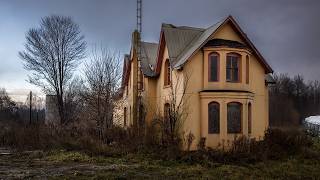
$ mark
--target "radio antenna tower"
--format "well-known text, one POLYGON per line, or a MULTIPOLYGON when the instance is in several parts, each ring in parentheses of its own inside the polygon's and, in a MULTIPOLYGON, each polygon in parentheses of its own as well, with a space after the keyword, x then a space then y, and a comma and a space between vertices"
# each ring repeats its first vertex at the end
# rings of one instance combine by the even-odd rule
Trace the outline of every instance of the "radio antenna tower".
POLYGON ((137 30, 141 35, 142 29, 142 0, 137 0, 137 30))
POLYGON ((142 131, 144 124, 144 116, 142 100, 143 80, 143 74, 141 68, 141 45, 142 25, 142 0, 137 0, 137 27, 136 27, 138 32, 137 47, 137 66, 138 64, 137 73, 137 114, 138 132, 139 134, 143 132, 142 131))

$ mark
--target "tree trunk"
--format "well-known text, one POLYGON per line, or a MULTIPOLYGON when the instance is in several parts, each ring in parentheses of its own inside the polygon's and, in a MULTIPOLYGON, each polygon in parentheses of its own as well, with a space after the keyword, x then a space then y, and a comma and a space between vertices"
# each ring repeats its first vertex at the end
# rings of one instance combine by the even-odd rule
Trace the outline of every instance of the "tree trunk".
POLYGON ((58 108, 60 119, 60 123, 62 126, 65 122, 64 106, 64 103, 62 95, 57 95, 57 102, 58 108))

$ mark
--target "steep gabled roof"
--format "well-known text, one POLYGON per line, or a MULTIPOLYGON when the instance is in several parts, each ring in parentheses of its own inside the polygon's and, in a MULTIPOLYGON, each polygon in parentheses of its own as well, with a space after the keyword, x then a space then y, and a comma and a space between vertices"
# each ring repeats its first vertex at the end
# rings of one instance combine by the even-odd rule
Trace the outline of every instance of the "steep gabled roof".
POLYGON ((122 75, 121 85, 120 94, 122 94, 125 86, 127 84, 128 78, 128 73, 130 73, 131 65, 130 59, 130 55, 126 54, 124 56, 123 66, 122 75))
POLYGON ((221 21, 213 25, 208 28, 199 36, 192 41, 178 57, 176 60, 176 62, 174 65, 175 68, 180 68, 190 57, 194 55, 196 51, 200 49, 209 39, 212 34, 219 28, 224 21, 221 21))
MULTIPOLYGON (((229 22, 232 23, 232 24, 244 40, 250 49, 251 48, 258 57, 258 59, 264 67, 267 74, 268 73, 272 73, 273 71, 271 67, 268 64, 260 53, 246 35, 241 29, 240 27, 233 18, 232 16, 227 16, 229 17, 225 18, 212 26, 211 26, 204 31, 201 35, 196 38, 194 38, 192 42, 190 42, 188 46, 183 50, 175 60, 173 64, 174 64, 173 67, 178 69, 182 67, 187 61, 189 59, 202 47, 207 43, 215 32, 221 27, 225 24, 229 22)), ((168 48, 169 50, 169 45, 168 48)))
MULTIPOLYGON (((144 75, 148 77, 156 77, 160 72, 163 53, 166 46, 168 49, 168 53, 172 67, 178 69, 182 67, 191 57, 197 53, 199 49, 200 49, 206 45, 213 45, 222 44, 231 47, 235 46, 241 48, 248 48, 252 49, 254 54, 258 57, 258 61, 262 64, 265 69, 265 73, 272 73, 273 71, 266 61, 233 18, 232 16, 228 16, 217 23, 213 25, 206 29, 192 27, 182 26, 175 26, 171 24, 162 24, 159 42, 159 45, 155 43, 143 42, 141 44, 141 69, 144 75), (212 39, 212 37, 221 27, 227 23, 231 23, 231 24, 243 40, 243 44, 235 41, 222 39, 212 39)), ((124 64, 122 84, 123 86, 127 84, 127 80, 130 73, 131 66, 130 55, 125 56, 124 64)))
MULTIPOLYGON (((156 61, 158 46, 159 45, 155 43, 145 42, 141 42, 141 69, 144 75, 149 77, 153 77, 157 75, 154 70, 154 68, 156 65, 156 61)), ((123 89, 127 84, 131 69, 131 62, 130 55, 126 54, 124 56, 123 66, 122 79, 121 85, 123 91, 123 89)))
POLYGON ((149 77, 153 77, 156 76, 154 69, 156 65, 156 61, 158 48, 158 44, 156 43, 145 42, 141 42, 141 69, 144 75, 149 77))
POLYGON ((178 57, 193 40, 198 38, 205 30, 200 28, 189 27, 185 26, 175 26, 171 24, 162 24, 162 28, 161 31, 163 32, 165 40, 168 50, 169 57, 171 62, 174 63, 176 58, 178 57))

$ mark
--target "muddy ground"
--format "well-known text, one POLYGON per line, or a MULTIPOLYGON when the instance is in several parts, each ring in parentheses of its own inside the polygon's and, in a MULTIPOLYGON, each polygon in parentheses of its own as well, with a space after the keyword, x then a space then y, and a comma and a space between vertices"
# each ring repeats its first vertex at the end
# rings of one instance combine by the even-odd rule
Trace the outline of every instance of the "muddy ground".
POLYGON ((207 165, 202 162, 189 164, 184 162, 170 161, 166 160, 156 159, 145 154, 130 154, 116 157, 96 156, 91 156, 83 152, 58 150, 49 152, 37 151, 14 152, 4 148, 0 148, 0 180, 5 179, 256 179, 319 179, 320 175, 320 161, 312 157, 306 158, 297 156, 286 159, 274 161, 268 161, 251 164, 224 164, 211 162, 207 165))
POLYGON ((49 161, 42 158, 42 152, 33 151, 33 152, 14 153, 2 149, 0 156, 0 179, 40 179, 57 178, 61 177, 62 179, 67 176, 77 176, 83 174, 90 175, 94 176, 97 171, 107 170, 111 170, 115 168, 114 166, 104 166, 95 165, 91 163, 67 162, 59 162, 49 161))

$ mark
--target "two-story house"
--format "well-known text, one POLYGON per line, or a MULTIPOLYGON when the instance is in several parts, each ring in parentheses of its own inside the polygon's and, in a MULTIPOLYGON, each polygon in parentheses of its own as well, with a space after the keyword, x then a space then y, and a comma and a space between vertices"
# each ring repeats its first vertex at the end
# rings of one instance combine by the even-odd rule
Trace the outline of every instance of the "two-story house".
POLYGON ((137 117, 137 100, 136 96, 139 85, 142 89, 142 97, 146 105, 146 123, 150 123, 155 113, 165 113, 169 98, 174 88, 178 99, 182 97, 182 94, 186 94, 188 107, 188 114, 183 124, 183 132, 191 132, 196 137, 191 149, 195 149, 201 138, 205 138, 206 146, 215 147, 226 145, 234 139, 235 135, 243 135, 258 139, 263 137, 265 131, 268 127, 268 74, 274 72, 231 15, 217 23, 205 29, 167 24, 162 24, 159 43, 141 42, 141 74, 137 71, 138 67, 136 43, 139 34, 134 33, 130 55, 125 56, 124 61, 122 85, 123 115, 123 126, 130 126, 134 124, 137 117))

